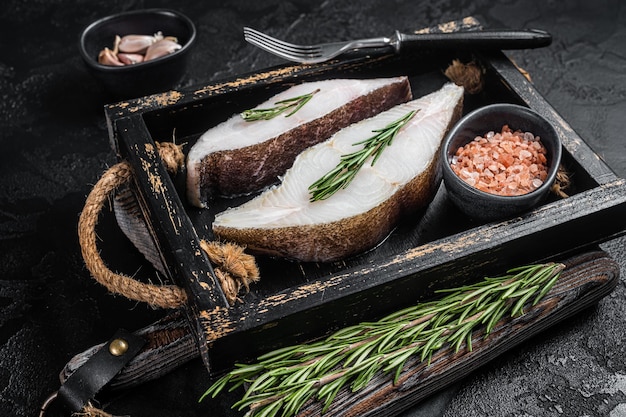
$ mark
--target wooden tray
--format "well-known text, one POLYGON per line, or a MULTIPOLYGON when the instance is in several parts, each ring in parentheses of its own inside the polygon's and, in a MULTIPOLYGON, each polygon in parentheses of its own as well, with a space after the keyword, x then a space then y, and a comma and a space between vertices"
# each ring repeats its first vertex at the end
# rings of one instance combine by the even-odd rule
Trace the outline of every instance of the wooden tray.
POLYGON ((454 286, 503 271, 512 266, 559 257, 622 234, 626 228, 626 182, 616 176, 543 98, 502 52, 470 56, 461 50, 408 56, 350 56, 343 60, 311 66, 281 66, 215 83, 110 105, 105 110, 112 144, 121 158, 130 162, 135 170, 135 187, 140 204, 171 278, 186 289, 189 296, 188 315, 205 364, 210 372, 220 372, 238 361, 244 361, 271 349, 316 338, 337 329, 360 321, 377 318, 428 297, 438 288, 454 286), (382 244, 373 250, 340 262, 326 263, 302 263, 258 256, 261 279, 239 303, 229 307, 213 274, 212 266, 199 248, 199 239, 212 239, 211 222, 215 213, 244 199, 218 199, 208 211, 191 208, 185 200, 184 174, 170 178, 155 151, 154 141, 170 141, 174 135, 177 143, 187 143, 185 150, 206 130, 234 114, 257 104, 293 83, 335 77, 373 77, 409 75, 415 98, 437 89, 447 81, 442 73, 454 58, 476 61, 486 69, 486 87, 480 94, 466 95, 464 112, 495 102, 509 102, 529 106, 545 116, 554 124, 563 142, 563 165, 571 173, 572 185, 565 200, 553 197, 531 212, 501 222, 485 223, 473 221, 461 214, 448 200, 444 186, 440 188, 432 204, 412 217, 406 218, 382 244))

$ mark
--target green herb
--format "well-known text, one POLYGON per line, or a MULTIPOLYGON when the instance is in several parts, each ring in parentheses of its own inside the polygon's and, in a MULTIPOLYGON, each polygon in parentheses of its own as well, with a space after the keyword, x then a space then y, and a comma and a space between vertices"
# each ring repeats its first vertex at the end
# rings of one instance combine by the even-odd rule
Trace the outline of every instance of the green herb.
POLYGON ((362 141, 353 144, 353 146, 364 145, 362 149, 340 157, 340 161, 336 167, 321 178, 312 184, 309 188, 311 194, 310 201, 312 202, 327 199, 341 189, 347 187, 354 177, 369 158, 373 157, 371 164, 373 166, 380 156, 385 148, 390 145, 400 129, 417 113, 417 110, 413 110, 401 118, 393 122, 382 129, 373 130, 376 135, 362 141))
POLYGON ((516 317, 524 314, 524 308, 537 304, 553 286, 565 265, 551 263, 520 267, 509 270, 506 275, 494 278, 487 278, 475 284, 439 292, 446 294, 443 298, 404 309, 375 322, 368 322, 342 329, 324 340, 315 343, 286 347, 261 356, 255 364, 237 364, 236 368, 215 382, 205 393, 200 400, 208 396, 214 397, 229 384, 232 390, 246 383, 250 384, 241 400, 232 406, 241 409, 249 407, 248 416, 294 416, 307 401, 315 399, 324 403, 324 412, 328 409, 338 392, 346 386, 354 392, 364 388, 378 372, 393 374, 396 383, 408 358, 416 357, 428 363, 435 352, 445 347, 451 347, 456 353, 463 347, 471 352, 473 333, 480 328, 486 338, 504 316, 516 317))
POLYGON ((316 93, 320 91, 320 89, 319 89, 307 94, 279 101, 273 104, 277 105, 271 108, 253 109, 246 110, 241 113, 241 117, 246 121, 269 120, 291 109, 293 109, 284 117, 289 117, 295 113, 307 103, 312 97, 316 93))

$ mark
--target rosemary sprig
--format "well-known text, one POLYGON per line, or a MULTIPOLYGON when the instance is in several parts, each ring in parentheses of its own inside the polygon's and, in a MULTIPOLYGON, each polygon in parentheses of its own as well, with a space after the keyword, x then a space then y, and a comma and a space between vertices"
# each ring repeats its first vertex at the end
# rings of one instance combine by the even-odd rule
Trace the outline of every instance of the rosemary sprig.
POLYGON ((393 140, 401 128, 419 111, 414 109, 401 118, 380 129, 373 130, 374 136, 359 142, 354 143, 352 146, 363 145, 363 148, 352 153, 342 155, 337 166, 315 182, 308 188, 311 194, 310 201, 312 202, 327 199, 339 190, 348 186, 360 169, 370 157, 373 157, 371 164, 373 166, 380 156, 386 147, 391 145, 393 140))
POLYGON ((252 109, 246 110, 241 113, 241 117, 246 121, 269 120, 291 109, 289 113, 285 114, 285 118, 291 116, 304 106, 320 89, 313 90, 313 92, 299 96, 278 101, 275 103, 275 107, 270 108, 252 109))
POLYGON ((445 347, 451 347, 456 353, 463 347, 471 352, 473 333, 480 329, 486 338, 505 315, 515 317, 523 314, 525 306, 537 304, 553 286, 564 268, 563 264, 549 263, 513 268, 503 276, 485 279, 475 284, 441 291, 445 296, 438 300, 422 303, 394 313, 378 321, 361 323, 338 331, 326 339, 315 343, 286 347, 261 356, 255 364, 237 364, 236 368, 215 382, 205 393, 200 400, 208 396, 214 397, 229 385, 231 391, 245 383, 250 384, 241 400, 232 406, 241 410, 249 406, 248 417, 294 416, 307 401, 314 399, 324 402, 324 412, 328 409, 338 392, 346 386, 354 392, 366 386, 378 372, 392 373, 396 383, 409 357, 418 357, 429 364, 433 353, 445 347))

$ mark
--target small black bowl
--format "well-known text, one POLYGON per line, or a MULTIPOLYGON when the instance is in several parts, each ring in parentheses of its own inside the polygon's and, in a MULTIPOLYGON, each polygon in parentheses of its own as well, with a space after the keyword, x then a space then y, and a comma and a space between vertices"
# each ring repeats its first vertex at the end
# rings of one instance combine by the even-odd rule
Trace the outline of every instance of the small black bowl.
POLYGON ((172 89, 180 82, 186 73, 189 55, 196 38, 196 27, 190 19, 177 11, 165 9, 147 9, 121 13, 102 18, 87 26, 80 35, 79 49, 82 57, 94 77, 101 81, 105 88, 117 98, 124 99, 143 96, 172 89), (160 31, 165 36, 175 36, 182 48, 165 56, 141 63, 123 66, 109 66, 98 63, 98 56, 101 50, 106 47, 112 49, 116 34, 122 36, 131 34, 152 35, 160 31))
POLYGON ((556 177, 562 156, 562 147, 560 139, 552 124, 536 112, 526 107, 512 104, 493 104, 474 110, 461 119, 452 129, 445 138, 442 148, 442 165, 443 179, 449 198, 460 210, 472 218, 480 220, 496 220, 514 216, 529 210, 537 205, 545 199, 556 177), (458 148, 465 145, 473 140, 478 136, 484 136, 488 131, 500 132, 504 124, 508 126, 515 131, 530 132, 539 138, 547 150, 548 174, 546 181, 538 188, 526 194, 513 196, 504 196, 493 194, 479 190, 462 180, 451 168, 451 163, 458 148))

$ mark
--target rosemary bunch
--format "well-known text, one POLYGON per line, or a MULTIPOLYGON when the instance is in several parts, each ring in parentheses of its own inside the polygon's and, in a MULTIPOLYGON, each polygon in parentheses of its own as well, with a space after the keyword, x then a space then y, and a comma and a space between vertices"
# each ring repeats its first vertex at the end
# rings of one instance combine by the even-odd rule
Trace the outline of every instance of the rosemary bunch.
POLYGON ((367 160, 372 157, 371 165, 373 166, 387 146, 390 146, 393 140, 401 128, 419 111, 414 109, 401 118, 393 122, 381 129, 374 130, 375 135, 362 141, 354 143, 353 146, 363 145, 363 149, 341 156, 340 161, 336 167, 312 184, 309 188, 311 195, 310 202, 323 200, 328 198, 341 189, 347 187, 367 160))
POLYGON ((340 389, 347 386, 354 392, 364 388, 378 372, 392 373, 396 383, 408 358, 416 356, 422 361, 429 361, 437 350, 451 346, 457 353, 464 345, 468 352, 472 350, 471 340, 474 330, 483 329, 486 338, 499 321, 507 315, 513 317, 523 314, 526 304, 534 305, 542 299, 559 277, 565 265, 551 263, 520 267, 509 270, 506 275, 494 278, 487 278, 475 284, 441 291, 445 296, 438 300, 418 304, 392 314, 376 322, 366 322, 340 330, 326 339, 315 343, 286 347, 261 356, 256 364, 237 364, 236 368, 215 382, 205 393, 200 400, 208 396, 214 397, 230 383, 232 390, 246 383, 250 384, 241 400, 232 406, 241 409, 249 407, 248 416, 262 417, 295 415, 307 401, 314 399, 324 402, 323 412, 328 409, 340 389))
POLYGON ((302 108, 320 89, 317 89, 310 93, 295 97, 282 100, 275 103, 275 107, 268 108, 252 109, 246 110, 241 113, 241 117, 246 121, 269 120, 291 109, 289 113, 285 114, 285 118, 292 115, 302 108))

